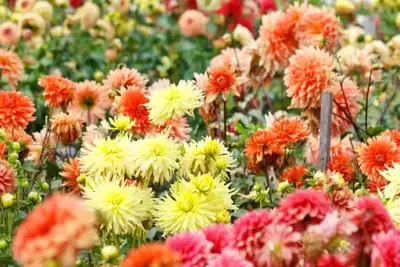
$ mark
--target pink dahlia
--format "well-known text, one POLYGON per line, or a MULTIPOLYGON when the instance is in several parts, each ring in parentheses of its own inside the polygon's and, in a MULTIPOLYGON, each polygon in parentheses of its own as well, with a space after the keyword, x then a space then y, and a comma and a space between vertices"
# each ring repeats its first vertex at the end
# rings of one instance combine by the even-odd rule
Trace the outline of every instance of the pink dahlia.
POLYGON ((291 225, 297 230, 304 231, 310 225, 317 224, 321 222, 330 211, 334 210, 330 202, 326 197, 324 192, 320 191, 308 190, 299 190, 295 192, 290 194, 281 201, 278 211, 279 213, 279 222, 284 223, 291 225))
POLYGON ((213 225, 203 230, 203 232, 207 240, 213 244, 211 251, 211 253, 215 253, 217 254, 221 253, 224 249, 231 246, 233 237, 232 229, 232 225, 218 224, 217 225, 213 225))
POLYGON ((186 36, 192 37, 202 35, 206 33, 207 29, 207 24, 209 20, 204 14, 199 11, 195 10, 186 10, 180 17, 178 23, 180 30, 181 33, 186 36))
POLYGON ((298 44, 295 38, 294 30, 288 22, 288 18, 283 12, 273 12, 275 13, 270 13, 263 17, 261 26, 259 32, 260 36, 257 41, 260 50, 261 62, 270 76, 273 76, 275 72, 284 68, 288 65, 288 60, 295 52, 298 46, 298 44))
POLYGON ((292 97, 291 104, 291 108, 299 108, 320 107, 320 101, 322 92, 329 89, 333 86, 336 79, 336 76, 334 72, 335 64, 333 58, 326 52, 314 47, 306 47, 296 51, 296 54, 289 59, 289 66, 285 71, 284 81, 286 86, 288 87, 287 92, 288 97, 292 97))
POLYGON ((16 176, 14 170, 11 166, 9 166, 7 162, 1 159, 0 164, 0 196, 4 193, 12 193, 16 185, 16 176))
POLYGON ((372 249, 371 262, 371 267, 391 267, 400 266, 400 235, 398 232, 390 231, 388 232, 384 232, 377 234, 373 237, 372 249))
POLYGON ((189 124, 187 120, 187 118, 183 117, 180 118, 175 120, 168 120, 165 124, 158 127, 157 128, 157 132, 161 132, 166 131, 170 137, 175 138, 178 140, 184 141, 188 141, 190 138, 191 129, 189 124))
POLYGON ((321 9, 316 7, 311 6, 306 9, 306 11, 301 17, 298 26, 296 30, 296 36, 301 46, 312 46, 323 47, 332 52, 336 50, 340 46, 343 35, 343 31, 342 26, 339 20, 335 15, 333 11, 325 9, 321 9))
POLYGON ((343 258, 338 255, 325 254, 319 258, 316 266, 319 267, 333 267, 331 266, 338 267, 345 267, 349 266, 343 258))
POLYGON ((212 245, 205 237, 203 233, 199 232, 188 232, 174 235, 166 240, 166 245, 179 254, 184 267, 203 267, 207 266, 209 258, 211 251, 212 245))
POLYGON ((113 91, 114 93, 119 91, 122 87, 134 86, 137 88, 141 89, 145 89, 146 83, 147 85, 148 80, 144 77, 135 69, 130 69, 126 67, 121 67, 123 68, 113 70, 111 71, 103 82, 107 89, 113 91))
POLYGON ((214 259, 210 261, 208 267, 251 267, 255 266, 252 263, 248 261, 241 255, 239 251, 231 249, 224 249, 221 254, 217 255, 214 259))
POLYGON ((285 224, 273 224, 267 227, 263 235, 263 239, 265 240, 265 245, 258 252, 258 266, 294 266, 298 259, 298 257, 301 251, 301 245, 302 235, 298 232, 293 231, 292 227, 285 224))
POLYGON ((272 224, 274 219, 275 215, 265 210, 255 210, 248 213, 238 219, 233 225, 233 247, 238 250, 244 255, 247 260, 252 262, 256 262, 257 256, 257 252, 264 246, 266 241, 263 237, 263 233, 268 225, 272 224))

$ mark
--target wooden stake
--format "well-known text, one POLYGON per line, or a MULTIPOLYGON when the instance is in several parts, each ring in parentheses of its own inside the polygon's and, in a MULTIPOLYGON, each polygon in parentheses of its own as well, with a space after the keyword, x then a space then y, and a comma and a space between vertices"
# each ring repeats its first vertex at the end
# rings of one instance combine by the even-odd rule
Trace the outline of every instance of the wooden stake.
POLYGON ((328 165, 330 157, 331 130, 332 116, 332 108, 333 98, 332 93, 328 92, 323 92, 321 102, 320 125, 320 133, 319 156, 319 169, 324 172, 327 170, 328 165))

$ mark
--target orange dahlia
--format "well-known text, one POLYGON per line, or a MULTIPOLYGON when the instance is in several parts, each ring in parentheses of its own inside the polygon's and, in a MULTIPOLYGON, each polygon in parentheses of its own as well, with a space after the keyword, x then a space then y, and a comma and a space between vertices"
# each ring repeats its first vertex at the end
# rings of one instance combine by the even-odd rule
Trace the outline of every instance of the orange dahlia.
POLYGON ((86 81, 77 84, 75 92, 72 99, 71 105, 69 110, 71 114, 72 113, 77 114, 84 118, 87 125, 93 124, 97 124, 98 120, 104 119, 105 117, 106 109, 110 107, 110 101, 108 97, 108 93, 105 87, 100 85, 93 81, 86 81))
POLYGON ((295 183, 298 187, 302 185, 303 181, 303 178, 307 175, 308 171, 305 165, 302 165, 298 166, 294 166, 290 167, 283 171, 281 176, 281 180, 287 180, 288 182, 295 183))
POLYGON ((397 147, 400 148, 400 130, 398 129, 395 129, 391 130, 387 130, 381 134, 384 136, 388 136, 392 141, 396 143, 397 147))
POLYGON ((22 130, 26 128, 30 121, 32 121, 35 119, 33 115, 35 111, 34 105, 31 100, 31 99, 24 95, 20 92, 0 91, 0 127, 7 129, 15 129, 22 130))
POLYGON ((310 134, 307 128, 301 120, 296 118, 289 119, 285 118, 280 120, 276 120, 271 127, 271 131, 276 134, 277 141, 285 145, 303 140, 310 134))
POLYGON ((289 6, 286 11, 285 13, 287 18, 286 17, 287 24, 288 22, 288 27, 292 27, 294 32, 296 32, 296 28, 303 14, 305 13, 309 6, 306 2, 301 4, 300 4, 297 2, 293 3, 295 4, 289 6))
POLYGON ((351 120, 356 121, 356 117, 358 112, 360 111, 361 107, 358 103, 359 100, 361 100, 362 96, 357 86, 353 81, 349 79, 345 79, 341 85, 339 82, 333 87, 333 95, 334 101, 332 109, 333 114, 332 121, 332 136, 340 135, 346 132, 352 125, 351 120), (350 115, 351 121, 348 117, 350 115))
POLYGON ((39 80, 39 86, 45 89, 43 94, 45 99, 46 105, 53 107, 62 107, 67 105, 72 99, 73 94, 76 88, 76 84, 73 82, 65 78, 56 76, 46 76, 39 80))
POLYGON ((261 26, 259 31, 260 37, 256 40, 261 51, 260 52, 261 59, 260 64, 262 64, 266 70, 269 76, 273 76, 275 72, 284 68, 288 65, 288 60, 294 53, 298 46, 298 44, 295 38, 294 29, 288 20, 290 18, 281 12, 272 12, 263 17, 261 26))
POLYGON ((263 160, 270 161, 269 163, 273 163, 277 158, 284 153, 284 145, 277 141, 277 135, 270 130, 264 130, 259 130, 250 136, 247 143, 245 150, 245 154, 248 159, 251 166, 255 167, 260 164, 263 160))
POLYGON ((167 246, 163 244, 149 244, 130 251, 124 260, 121 264, 121 267, 148 267, 152 266, 157 267, 178 267, 182 266, 180 258, 178 254, 167 246))
POLYGON ((225 99, 230 90, 237 95, 240 93, 240 86, 248 80, 244 77, 238 77, 236 74, 235 68, 228 60, 224 60, 218 62, 210 67, 207 71, 208 76, 205 84, 206 98, 206 102, 209 103, 213 102, 221 93, 225 99))
POLYGON ((336 77, 334 70, 335 66, 333 58, 326 52, 314 47, 306 47, 296 51, 296 54, 289 59, 290 65, 285 71, 284 81, 286 86, 288 87, 287 94, 291 99, 291 108, 312 108, 319 107, 322 92, 331 88, 334 84, 336 77))
POLYGON ((150 102, 143 89, 132 86, 134 87, 128 87, 128 89, 122 88, 120 97, 116 101, 118 112, 130 117, 131 120, 134 121, 133 131, 141 134, 145 133, 150 130, 151 124, 149 118, 149 113, 148 108, 144 105, 150 102))
POLYGON ((0 196, 4 193, 9 193, 13 192, 16 185, 16 175, 14 169, 10 166, 9 165, 7 161, 1 160, 0 161, 0 196))
POLYGON ((62 142, 63 143, 68 145, 74 143, 82 134, 83 120, 79 117, 75 115, 63 113, 59 113, 61 114, 54 115, 52 119, 51 118, 52 125, 51 125, 53 133, 58 137, 59 137, 62 142))
POLYGON ((350 182, 354 179, 356 175, 353 164, 353 158, 349 155, 346 153, 333 153, 335 154, 331 155, 330 161, 328 166, 328 170, 332 172, 340 173, 346 181, 350 182))
POLYGON ((380 171, 393 166, 393 163, 396 163, 400 161, 400 151, 397 147, 396 143, 392 141, 389 137, 381 135, 381 136, 376 137, 368 139, 367 144, 362 144, 358 147, 357 151, 358 157, 358 163, 360 167, 361 172, 365 175, 370 179, 382 178, 380 171))
POLYGON ((73 158, 68 160, 69 161, 64 164, 63 170, 61 173, 61 177, 65 180, 67 180, 62 185, 68 188, 70 192, 75 193, 79 193, 80 191, 80 187, 77 181, 77 179, 80 175, 81 174, 79 165, 79 161, 77 158, 73 158))
POLYGON ((148 79, 147 79, 140 74, 136 69, 130 69, 126 67, 122 67, 121 69, 116 69, 111 71, 103 82, 107 89, 107 90, 111 90, 114 92, 119 92, 122 86, 123 87, 134 86, 140 89, 145 89, 148 79))
POLYGON ((10 85, 15 89, 16 85, 22 80, 23 76, 24 67, 22 62, 21 60, 16 53, 9 51, 0 48, 0 65, 1 75, 6 77, 7 78, 10 85))
POLYGON ((336 50, 341 43, 343 35, 343 31, 342 26, 339 20, 335 15, 334 11, 332 10, 323 9, 312 6, 310 6, 302 16, 298 24, 296 31, 296 36, 298 39, 301 46, 312 46, 323 47, 332 52, 336 50))
POLYGON ((12 252, 14 259, 20 264, 26 266, 46 266, 52 262, 56 262, 58 266, 75 266, 76 257, 80 250, 92 247, 97 239, 96 220, 95 214, 89 211, 81 199, 72 195, 67 195, 55 194, 47 199, 43 204, 38 206, 32 211, 28 215, 25 220, 21 223, 17 229, 13 239, 12 252))

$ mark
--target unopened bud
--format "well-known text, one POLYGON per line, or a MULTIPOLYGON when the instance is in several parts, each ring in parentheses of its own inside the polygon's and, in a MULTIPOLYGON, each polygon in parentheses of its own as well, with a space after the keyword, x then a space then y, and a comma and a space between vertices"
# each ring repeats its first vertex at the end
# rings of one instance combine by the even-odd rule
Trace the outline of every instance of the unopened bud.
POLYGON ((277 191, 281 193, 286 191, 290 186, 289 182, 287 181, 282 181, 284 182, 280 182, 278 185, 277 191))
POLYGON ((6 248, 7 248, 8 245, 7 241, 3 240, 0 240, 0 250, 2 250, 6 248))
POLYGON ((14 195, 13 195, 9 193, 6 193, 1 196, 1 204, 4 208, 8 208, 12 206, 14 204, 15 200, 15 199, 14 195))
POLYGON ((41 187, 42 191, 47 192, 49 189, 49 184, 47 182, 43 182, 41 185, 41 187))
POLYGON ((102 247, 101 254, 103 258, 106 262, 117 257, 119 255, 119 251, 118 250, 115 246, 111 245, 102 247))
POLYGON ((39 193, 35 191, 33 191, 28 194, 28 199, 33 202, 37 204, 41 202, 42 200, 42 199, 39 193))
POLYGON ((12 143, 12 147, 15 151, 19 151, 21 148, 21 146, 19 142, 14 142, 12 143))

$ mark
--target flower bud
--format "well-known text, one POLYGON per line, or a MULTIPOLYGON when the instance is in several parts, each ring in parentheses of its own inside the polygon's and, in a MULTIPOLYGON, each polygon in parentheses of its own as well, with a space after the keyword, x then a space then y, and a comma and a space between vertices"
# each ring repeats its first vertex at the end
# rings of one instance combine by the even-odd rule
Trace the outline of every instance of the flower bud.
POLYGON ((7 241, 3 240, 0 240, 0 250, 2 250, 6 248, 7 248, 8 245, 7 241))
POLYGON ((335 9, 338 14, 344 15, 348 15, 354 13, 356 7, 355 6, 350 0, 337 0, 335 4, 335 9))
POLYGON ((260 191, 261 189, 261 185, 259 184, 257 184, 253 186, 253 190, 256 191, 260 191))
POLYGON ((6 137, 6 133, 4 129, 2 127, 0 130, 0 141, 4 141, 6 137))
POLYGON ((77 259, 75 263, 75 265, 79 267, 80 265, 81 267, 83 263, 81 259, 77 259))
POLYGON ((231 217, 229 213, 230 212, 223 210, 225 211, 221 211, 217 213, 216 219, 217 223, 229 224, 231 219, 231 217))
POLYGON ((103 247, 101 251, 101 254, 103 258, 106 262, 117 257, 119 255, 119 251, 118 250, 115 246, 111 245, 110 245, 103 247))
POLYGON ((15 199, 14 195, 13 195, 9 193, 6 193, 1 196, 1 204, 4 208, 8 208, 12 206, 14 204, 15 200, 15 199))
POLYGON ((18 153, 14 152, 13 152, 9 154, 8 157, 9 161, 12 163, 18 160, 19 158, 19 157, 18 153))
POLYGON ((399 11, 396 17, 395 23, 398 29, 400 29, 400 13, 399 11))
POLYGON ((100 71, 96 71, 94 74, 94 79, 99 82, 103 80, 104 78, 104 73, 100 71))
POLYGON ((60 267, 60 264, 55 260, 50 260, 46 262, 44 266, 47 267, 60 267))
POLYGON ((47 192, 49 189, 49 184, 47 182, 43 182, 41 185, 41 187, 42 191, 47 192))
POLYGON ((29 186, 29 181, 25 179, 21 181, 20 186, 23 188, 28 188, 29 186))
POLYGON ((278 184, 277 191, 281 193, 286 191, 290 186, 289 182, 288 181, 284 181, 282 182, 281 182, 278 184))
POLYGON ((38 192, 34 191, 30 192, 28 195, 28 199, 33 202, 37 204, 41 202, 42 200, 42 198, 38 192))
POLYGON ((108 61, 115 61, 117 59, 118 55, 118 54, 117 50, 113 49, 107 49, 105 52, 105 56, 108 61))

